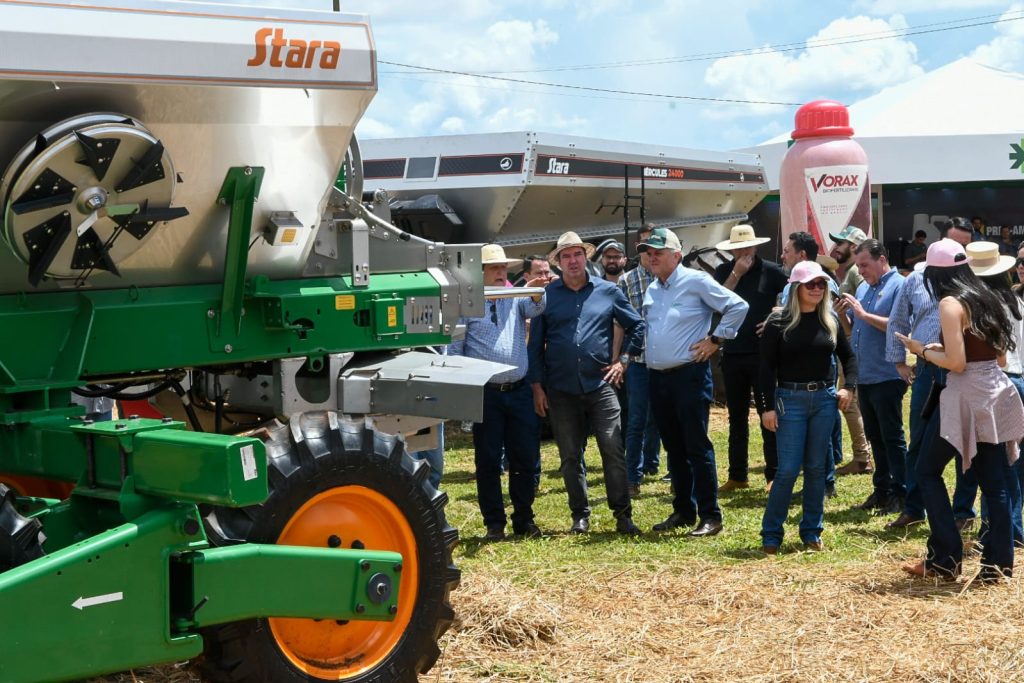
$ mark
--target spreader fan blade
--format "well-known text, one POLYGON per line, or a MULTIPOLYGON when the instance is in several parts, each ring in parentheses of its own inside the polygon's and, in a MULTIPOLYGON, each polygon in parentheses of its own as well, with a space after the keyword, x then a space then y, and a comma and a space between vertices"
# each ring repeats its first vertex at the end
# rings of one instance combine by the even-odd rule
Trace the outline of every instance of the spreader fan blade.
POLYGON ((70 213, 66 211, 55 216, 43 223, 25 232, 23 236, 29 255, 29 283, 34 287, 38 286, 50 267, 72 230, 70 213))
POLYGON ((76 131, 75 135, 85 156, 84 163, 90 167, 99 181, 103 180, 109 168, 120 142, 118 138, 94 138, 76 131))
POLYGON ((189 215, 189 211, 183 207, 151 208, 145 206, 137 213, 111 217, 119 226, 141 241, 157 223, 174 220, 189 215))
POLYGON ((50 169, 46 167, 29 189, 13 202, 11 209, 16 215, 69 204, 74 200, 76 188, 72 183, 50 169))
POLYGON ((72 268, 80 270, 100 269, 108 271, 116 275, 120 274, 109 254, 107 247, 93 228, 88 228, 78 239, 72 259, 72 268))
POLYGON ((154 142, 138 161, 132 167, 115 188, 117 193, 125 192, 161 179, 165 177, 162 161, 164 150, 161 141, 154 142))

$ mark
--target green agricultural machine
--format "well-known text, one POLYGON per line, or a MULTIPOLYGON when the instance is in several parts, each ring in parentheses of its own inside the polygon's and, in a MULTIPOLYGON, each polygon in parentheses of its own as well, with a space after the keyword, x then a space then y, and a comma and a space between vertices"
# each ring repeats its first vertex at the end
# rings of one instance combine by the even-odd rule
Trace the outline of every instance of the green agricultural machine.
POLYGON ((145 0, 64 0, 0 0, 0 483, 0 682, 66 681, 196 657, 209 681, 411 681, 435 664, 438 639, 454 618, 448 595, 460 580, 451 553, 459 535, 444 520, 445 495, 428 483, 429 466, 408 456, 406 435, 428 446, 442 418, 480 419, 483 385, 505 366, 420 351, 449 343, 460 317, 484 314, 480 245, 445 245, 407 235, 363 203, 360 158, 352 132, 376 91, 376 54, 367 18, 348 14, 145 0), (163 416, 89 420, 75 397, 162 401, 163 416))

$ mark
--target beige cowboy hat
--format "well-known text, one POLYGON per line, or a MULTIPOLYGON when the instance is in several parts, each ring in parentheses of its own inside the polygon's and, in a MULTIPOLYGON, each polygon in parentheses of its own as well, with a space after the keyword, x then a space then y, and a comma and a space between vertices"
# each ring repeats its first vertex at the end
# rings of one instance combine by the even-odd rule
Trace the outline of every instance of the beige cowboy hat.
POLYGON ((587 259, 591 259, 596 251, 594 245, 582 241, 580 237, 574 231, 568 231, 560 236, 554 249, 548 254, 548 262, 555 266, 558 266, 558 255, 564 250, 571 247, 580 247, 584 249, 587 259))
POLYGON ((516 266, 522 264, 522 259, 507 259, 502 246, 495 244, 487 244, 482 247, 482 265, 499 265, 516 266))
POLYGON ((1016 260, 1013 256, 999 255, 998 244, 991 242, 980 241, 971 243, 966 246, 966 253, 970 260, 970 268, 977 276, 981 277, 999 274, 1008 271, 1016 265, 1016 260))
POLYGON ((729 239, 718 243, 715 249, 727 251, 757 246, 771 241, 766 237, 756 237, 753 227, 747 224, 735 225, 731 230, 729 239))

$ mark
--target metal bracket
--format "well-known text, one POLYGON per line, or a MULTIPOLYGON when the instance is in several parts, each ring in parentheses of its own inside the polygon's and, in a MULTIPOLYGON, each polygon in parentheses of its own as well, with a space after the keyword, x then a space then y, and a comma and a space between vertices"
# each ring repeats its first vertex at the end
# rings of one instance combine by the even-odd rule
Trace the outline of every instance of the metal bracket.
POLYGON ((240 333, 245 278, 248 256, 248 239, 251 232, 254 204, 258 197, 265 171, 263 167, 232 167, 228 171, 218 196, 218 204, 230 206, 229 227, 224 266, 223 290, 216 336, 225 339, 235 339, 240 333))

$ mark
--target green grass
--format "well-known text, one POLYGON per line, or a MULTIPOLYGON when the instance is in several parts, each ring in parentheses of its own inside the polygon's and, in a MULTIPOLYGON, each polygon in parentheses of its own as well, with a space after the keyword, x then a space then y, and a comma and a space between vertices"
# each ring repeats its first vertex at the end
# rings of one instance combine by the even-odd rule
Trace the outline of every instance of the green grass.
MULTIPOLYGON (((477 506, 471 438, 449 427, 443 488, 449 495, 448 519, 461 531, 462 541, 456 557, 464 572, 472 572, 485 565, 488 572, 498 568, 505 576, 532 586, 537 580, 537 567, 577 566, 582 565, 628 568, 638 562, 655 563, 670 562, 683 556, 726 565, 762 558, 760 528, 766 499, 759 429, 751 428, 751 488, 720 495, 725 530, 715 538, 689 539, 683 529, 661 534, 652 532, 650 527, 671 513, 670 485, 659 477, 645 479, 640 498, 634 501, 634 519, 645 533, 636 539, 615 534, 614 520, 606 502, 600 455, 592 438, 586 451, 593 531, 584 537, 566 534, 571 522, 565 490, 558 468, 558 452, 553 442, 543 442, 541 490, 534 506, 537 523, 546 535, 544 539, 528 540, 511 539, 500 543, 483 543, 484 526, 477 506)), ((794 496, 781 554, 800 554, 800 561, 833 564, 871 559, 880 549, 912 558, 923 554, 928 525, 916 525, 907 532, 885 530, 884 525, 893 518, 855 509, 872 491, 870 474, 839 477, 836 497, 826 501, 824 541, 828 552, 819 554, 804 553, 796 530, 800 517, 799 496, 794 496)), ((720 483, 727 479, 727 430, 721 428, 710 435, 715 448, 720 483)), ((844 427, 844 447, 849 458, 849 437, 844 427)), ((507 477, 502 478, 508 514, 507 477)), ((952 468, 946 473, 952 485, 952 468)), ((797 480, 796 491, 801 489, 802 480, 797 480)))

